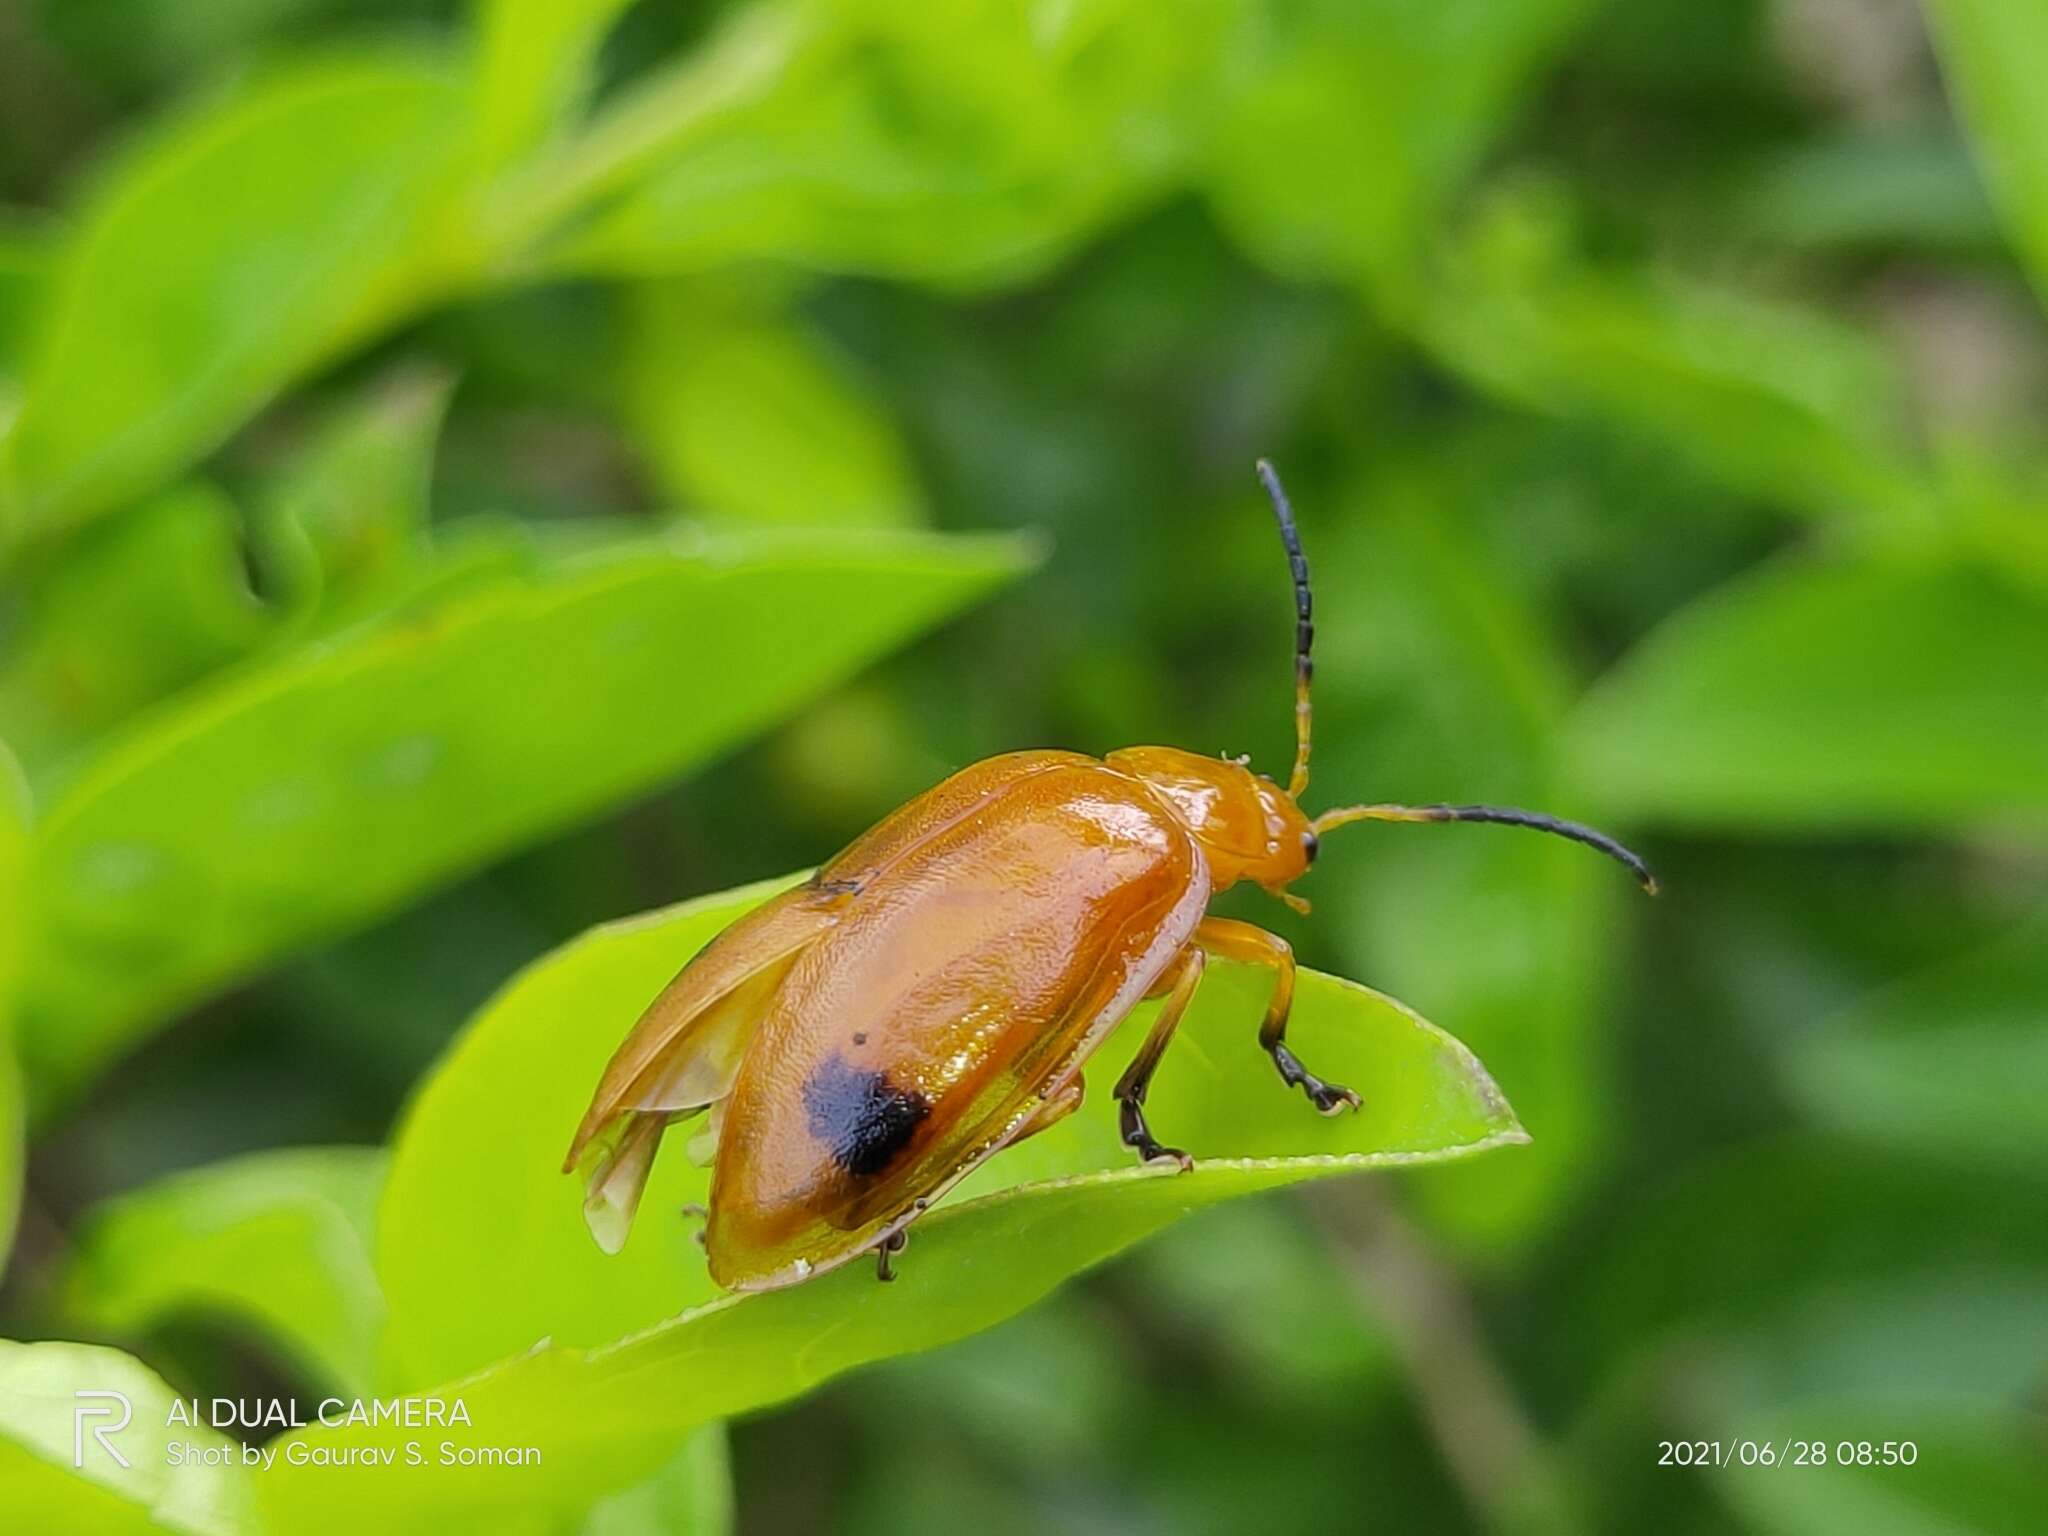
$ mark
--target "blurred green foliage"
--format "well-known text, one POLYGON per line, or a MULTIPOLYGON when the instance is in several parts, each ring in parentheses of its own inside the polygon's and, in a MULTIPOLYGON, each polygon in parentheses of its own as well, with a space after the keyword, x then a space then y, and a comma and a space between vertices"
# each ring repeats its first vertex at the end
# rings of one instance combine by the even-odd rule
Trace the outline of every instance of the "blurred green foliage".
MULTIPOLYGON (((1364 0, 980 0, 922 11, 864 0, 731 3, 0 0, 0 739, 0 1214, 25 1190, 0 1332, 50 1342, 0 1346, 0 1504, 26 1529, 225 1531, 412 1516, 492 1531, 1298 1529, 2030 1532, 2048 1526, 2048 1096, 2048 325, 2048 13, 2032 0, 1364 0), (714 906, 583 940, 500 993, 509 975, 596 922, 810 864, 951 767, 1006 747, 1167 741, 1284 763, 1286 587, 1248 464, 1267 452, 1288 472, 1318 580, 1318 753, 1313 801, 1503 799, 1611 823, 1648 847, 1669 894, 1653 909, 1580 851, 1483 829, 1358 828, 1331 839, 1305 921, 1233 894, 1316 964, 1384 986, 1474 1046, 1534 1139, 1505 1155, 1216 1207, 1055 1292, 1054 1285, 1251 1175, 1110 1179, 937 1220, 886 1293, 845 1276, 645 1328, 707 1294, 680 1228, 608 1262, 570 1242, 553 1120, 714 906), (68 1402, 80 1383, 129 1390, 140 1427, 186 1395, 425 1384, 527 1348, 558 1318, 562 1337, 478 1391, 522 1425, 585 1417, 522 1514, 517 1470, 448 1479, 427 1503, 373 1477, 236 1482, 200 1470, 71 1476, 68 1402), (1917 1441, 1912 1468, 1659 1467, 1663 1439, 1917 1441), (697 1424, 818 1389, 731 1432, 697 1424)), ((1244 990, 1221 968, 1157 1088, 1159 1123, 1225 1151, 1309 1151, 1248 1049, 1241 1099, 1217 1099, 1244 990)), ((1120 1167, 1098 1103, 984 1177, 1120 1167)), ((1395 1014, 1343 1015, 1334 986, 1308 992, 1303 1021, 1371 1051, 1395 1014)))
POLYGON ((94 1332, 131 1337, 193 1312, 230 1317, 261 1330, 288 1351, 314 1383, 364 1396, 375 1384, 375 1359, 384 1328, 384 1300, 371 1264, 372 1232, 388 1169, 382 1148, 293 1149, 252 1153, 161 1179, 129 1195, 102 1204, 80 1231, 68 1271, 64 1310, 94 1332))

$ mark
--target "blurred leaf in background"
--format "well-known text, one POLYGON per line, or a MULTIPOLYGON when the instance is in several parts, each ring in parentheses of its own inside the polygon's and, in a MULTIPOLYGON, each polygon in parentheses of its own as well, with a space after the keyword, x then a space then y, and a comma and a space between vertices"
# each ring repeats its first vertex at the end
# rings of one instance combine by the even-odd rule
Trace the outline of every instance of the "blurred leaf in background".
POLYGON ((2038 917, 1999 935, 1978 951, 1900 981, 1786 1041, 1782 1057, 1788 1089, 1817 1122, 1888 1147, 2021 1171, 2048 1166, 2048 1105, 2040 1094, 2048 1032, 2040 1029, 2041 999, 2048 998, 2048 938, 2038 917))
POLYGON ((54 535, 133 494, 212 445, 296 370, 367 334, 416 292, 435 283, 443 238, 433 210, 447 205, 457 173, 461 98, 457 81, 437 60, 392 56, 298 64, 158 126, 102 176, 67 239, 24 372, 20 413, 0 449, 11 510, 0 531, 15 541, 54 535))
MULTIPOLYGON (((1090 0, 1060 8, 982 0, 915 15, 874 0, 811 0, 759 9, 724 45, 780 54, 773 81, 727 108, 676 119, 658 150, 636 158, 635 186, 561 243, 554 260, 577 271, 679 273, 761 258, 831 271, 887 274, 969 287, 1012 282, 1045 270, 1083 235, 1157 188, 1180 167, 1197 126, 1202 73, 1216 56, 1229 4, 1203 3, 1169 15, 1135 0, 1090 0)), ((747 67, 736 53, 712 53, 737 78, 747 67)), ((644 87, 638 106, 656 108, 662 98, 644 87)), ((693 80, 699 100, 712 96, 704 81, 693 80)))
POLYGON ((1999 574, 1956 562, 1799 562, 1770 567, 1720 589, 1673 617, 1587 698, 1573 727, 1584 781, 1618 809, 1679 824, 1914 830, 1979 825, 2004 817, 2048 815, 2048 732, 2040 715, 2048 692, 2048 595, 2017 587, 1999 574))
POLYGON ((39 935, 24 1014, 23 1058, 45 1092, 62 1094, 163 1014, 285 947, 370 916, 421 887, 705 756, 820 685, 1016 570, 1026 558, 1013 542, 798 548, 786 540, 688 549, 680 543, 621 546, 426 606, 253 672, 116 745, 53 805, 36 847, 39 935))
POLYGON ((2039 9, 2014 0, 1929 0, 1928 14, 1960 112, 1975 131, 1973 145, 1991 191, 1999 203, 2019 254, 2029 264, 2037 285, 2048 293, 2048 107, 2033 88, 2033 68, 2048 50, 2048 22, 2039 9))
POLYGON ((1222 221, 1257 257, 1292 279, 1366 283, 1379 301, 1404 314, 1418 302, 1419 271, 1437 221, 1548 61, 1591 7, 1583 0, 1455 0, 1435 5, 1406 0, 1318 0, 1302 6, 1242 6, 1240 30, 1220 53, 1219 88, 1207 181, 1222 221))
POLYGON ((27 1133, 25 1097, 14 1042, 25 934, 22 918, 27 881, 29 805, 27 791, 10 753, 0 743, 0 1266, 12 1246, 19 1207, 27 1133))
POLYGON ((384 1186, 386 1158, 378 1149, 325 1148, 256 1154, 179 1175, 110 1202, 81 1227, 64 1300, 66 1315, 89 1333, 135 1337, 187 1313, 227 1314, 265 1329, 321 1385, 358 1396, 369 1395, 384 1308, 369 1258, 375 1206, 384 1186))
POLYGON ((272 620, 248 586, 238 509, 218 487, 195 480, 150 498, 117 521, 83 534, 42 569, 18 602, 0 688, 10 736, 41 779, 55 778, 80 749, 147 706, 248 653, 270 630, 272 620))
POLYGON ((835 350, 775 299, 724 290, 709 282, 641 284, 636 290, 635 351, 624 367, 625 409, 649 460, 651 476, 677 505, 714 517, 749 522, 886 526, 922 522, 921 498, 904 443, 873 395, 835 350))

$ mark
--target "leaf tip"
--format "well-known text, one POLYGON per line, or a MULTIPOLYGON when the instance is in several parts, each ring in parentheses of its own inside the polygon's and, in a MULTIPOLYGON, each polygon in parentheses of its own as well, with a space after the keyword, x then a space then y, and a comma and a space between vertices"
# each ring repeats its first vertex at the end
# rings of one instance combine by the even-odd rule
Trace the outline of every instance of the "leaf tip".
POLYGON ((1055 543, 1050 531, 1042 528, 1032 527, 1012 531, 1002 537, 1010 560, 1019 574, 1036 571, 1050 559, 1055 543))

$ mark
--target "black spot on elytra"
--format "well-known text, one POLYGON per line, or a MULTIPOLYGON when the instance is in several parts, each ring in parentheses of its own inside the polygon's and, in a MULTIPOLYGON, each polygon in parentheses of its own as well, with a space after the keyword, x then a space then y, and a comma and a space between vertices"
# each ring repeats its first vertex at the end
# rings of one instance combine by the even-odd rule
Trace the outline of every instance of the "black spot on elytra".
POLYGON ((835 1162, 848 1174, 865 1178, 882 1172, 909 1141, 919 1123, 929 1115, 932 1106, 922 1093, 893 1085, 884 1073, 857 1070, 836 1054, 822 1061, 803 1084, 802 1092, 810 1133, 827 1148, 835 1162))
POLYGON ((853 1045, 858 1046, 866 1045, 867 1037, 865 1032, 857 1031, 852 1036, 853 1045))

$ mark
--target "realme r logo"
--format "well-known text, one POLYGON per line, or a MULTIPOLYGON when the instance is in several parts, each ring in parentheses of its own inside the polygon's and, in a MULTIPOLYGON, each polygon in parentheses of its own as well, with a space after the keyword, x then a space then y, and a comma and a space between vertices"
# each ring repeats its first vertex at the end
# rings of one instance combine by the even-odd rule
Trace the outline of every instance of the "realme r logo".
POLYGON ((78 1391, 74 1394, 79 1403, 74 1412, 74 1468, 83 1468, 86 1431, 88 1420, 119 1418, 117 1423, 93 1424, 91 1432, 99 1447, 124 1470, 132 1465, 111 1440, 110 1436, 127 1427, 132 1417, 132 1404, 125 1395, 116 1391, 78 1391))

